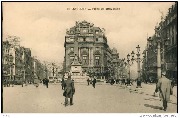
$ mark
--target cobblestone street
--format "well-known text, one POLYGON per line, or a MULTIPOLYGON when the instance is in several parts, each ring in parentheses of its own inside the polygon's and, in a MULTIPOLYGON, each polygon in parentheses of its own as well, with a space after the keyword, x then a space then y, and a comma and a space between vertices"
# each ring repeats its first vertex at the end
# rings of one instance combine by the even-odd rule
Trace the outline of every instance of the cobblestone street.
POLYGON ((87 87, 86 83, 75 83, 76 91, 74 98, 74 105, 65 107, 63 104, 64 102, 63 91, 61 88, 60 84, 50 84, 48 89, 42 85, 37 88, 33 85, 24 86, 24 87, 19 86, 11 87, 3 87, 3 112, 6 113, 177 113, 177 86, 174 87, 174 92, 171 96, 171 100, 168 104, 168 108, 166 112, 161 109, 162 103, 158 96, 154 97, 153 94, 155 88, 155 84, 149 85, 151 84, 142 84, 143 89, 135 92, 135 85, 132 86, 131 89, 122 87, 118 84, 112 85, 105 83, 97 83, 96 88, 93 88, 91 85, 87 87))

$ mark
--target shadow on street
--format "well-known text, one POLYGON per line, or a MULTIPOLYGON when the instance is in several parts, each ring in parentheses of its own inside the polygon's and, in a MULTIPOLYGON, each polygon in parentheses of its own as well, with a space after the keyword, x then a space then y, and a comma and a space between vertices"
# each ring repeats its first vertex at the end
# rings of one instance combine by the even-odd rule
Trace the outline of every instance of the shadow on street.
POLYGON ((177 105, 177 103, 174 103, 172 101, 168 102, 168 103, 172 104, 177 105))
POLYGON ((146 107, 150 107, 150 108, 162 110, 162 107, 152 105, 146 104, 143 105, 146 107))
POLYGON ((146 99, 143 100, 155 101, 153 100, 158 100, 160 99, 153 98, 150 98, 146 99))

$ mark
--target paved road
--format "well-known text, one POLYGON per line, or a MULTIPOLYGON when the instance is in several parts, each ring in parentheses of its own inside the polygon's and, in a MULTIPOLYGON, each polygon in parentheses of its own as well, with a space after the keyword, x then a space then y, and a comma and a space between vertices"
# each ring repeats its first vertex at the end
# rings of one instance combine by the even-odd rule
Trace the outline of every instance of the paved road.
POLYGON ((4 87, 3 98, 3 107, 4 113, 177 113, 177 87, 174 87, 174 94, 171 98, 171 100, 168 104, 168 108, 166 112, 160 109, 162 104, 158 97, 153 96, 155 85, 151 85, 145 84, 142 85, 143 89, 139 91, 135 91, 135 86, 132 86, 131 89, 122 87, 119 85, 112 85, 103 83, 101 84, 97 84, 95 88, 88 86, 85 84, 75 83, 76 91, 74 98, 74 105, 70 106, 64 107, 63 102, 64 104, 64 97, 62 96, 63 92, 61 89, 60 84, 50 84, 48 89, 42 85, 37 88, 32 85, 25 86, 23 87, 19 86, 11 87, 4 87))

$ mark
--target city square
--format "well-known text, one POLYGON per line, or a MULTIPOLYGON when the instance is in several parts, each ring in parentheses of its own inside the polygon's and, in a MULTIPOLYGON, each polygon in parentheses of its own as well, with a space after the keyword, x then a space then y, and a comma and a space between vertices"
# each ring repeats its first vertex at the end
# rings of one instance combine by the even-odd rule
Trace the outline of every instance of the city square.
POLYGON ((171 97, 171 100, 168 104, 168 109, 166 112, 161 110, 162 104, 158 96, 154 96, 155 84, 142 84, 143 89, 138 91, 137 92, 134 84, 130 90, 124 86, 120 86, 119 84, 111 85, 108 83, 97 83, 96 88, 93 88, 91 84, 88 87, 86 83, 75 83, 76 92, 74 96, 74 105, 65 107, 64 104, 63 90, 61 90, 61 84, 51 84, 48 89, 44 85, 40 85, 37 89, 34 85, 23 86, 25 87, 18 86, 10 87, 5 87, 3 92, 3 109, 4 113, 177 113, 177 87, 174 87, 174 93, 171 97))
POLYGON ((2 2, 3 10, 2 64, 1 74, 2 76, 2 91, 1 95, 2 101, 2 113, 178 113, 178 45, 177 14, 178 6, 177 2, 98 2, 44 2, 40 3, 32 2, 26 2, 19 3, 9 2, 2 2))

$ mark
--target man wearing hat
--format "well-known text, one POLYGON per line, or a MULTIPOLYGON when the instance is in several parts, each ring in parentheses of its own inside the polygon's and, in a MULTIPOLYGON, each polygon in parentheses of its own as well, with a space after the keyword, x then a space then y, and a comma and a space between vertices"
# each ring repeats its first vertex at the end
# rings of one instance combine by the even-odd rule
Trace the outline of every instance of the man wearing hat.
POLYGON ((65 96, 65 106, 69 105, 68 104, 68 98, 70 98, 70 105, 73 105, 73 96, 75 92, 74 82, 71 80, 71 76, 69 75, 67 79, 66 81, 65 79, 64 87, 64 91, 63 95, 65 96))
POLYGON ((170 95, 172 94, 172 90, 171 81, 167 78, 166 77, 166 72, 162 72, 161 76, 162 74, 162 77, 158 80, 157 87, 158 91, 159 89, 160 95, 161 100, 162 98, 163 106, 163 110, 166 111, 167 109, 167 103, 170 99, 170 95))

